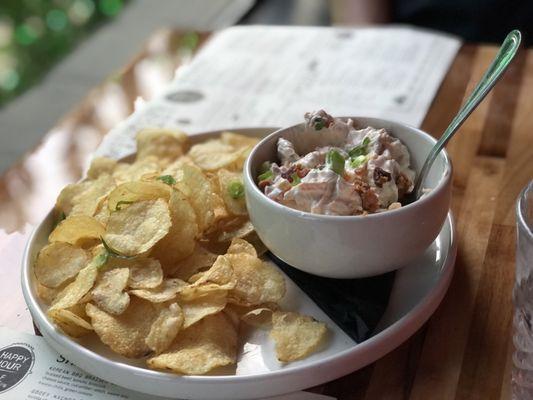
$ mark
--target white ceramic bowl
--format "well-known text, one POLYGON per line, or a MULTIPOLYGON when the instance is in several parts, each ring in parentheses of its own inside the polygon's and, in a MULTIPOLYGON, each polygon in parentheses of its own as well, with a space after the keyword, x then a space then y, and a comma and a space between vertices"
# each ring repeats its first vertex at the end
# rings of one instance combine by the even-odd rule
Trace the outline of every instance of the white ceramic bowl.
MULTIPOLYGON (((423 185, 431 190, 427 195, 415 202, 399 209, 365 216, 338 216, 318 215, 289 208, 266 197, 256 185, 257 170, 263 162, 277 160, 276 145, 278 138, 282 137, 295 143, 296 151, 304 154, 312 150, 306 140, 305 124, 299 124, 288 128, 281 129, 271 134, 258 143, 251 153, 244 167, 244 178, 247 208, 252 222, 260 238, 272 253, 287 263, 299 269, 317 275, 335 278, 357 278, 378 275, 402 267, 420 255, 436 238, 444 222, 449 209, 451 196, 452 167, 446 151, 440 153, 423 185)), ((418 172, 436 140, 425 132, 407 125, 381 119, 352 117, 359 127, 385 128, 389 133, 398 138, 407 146, 411 155, 412 167, 418 172)))

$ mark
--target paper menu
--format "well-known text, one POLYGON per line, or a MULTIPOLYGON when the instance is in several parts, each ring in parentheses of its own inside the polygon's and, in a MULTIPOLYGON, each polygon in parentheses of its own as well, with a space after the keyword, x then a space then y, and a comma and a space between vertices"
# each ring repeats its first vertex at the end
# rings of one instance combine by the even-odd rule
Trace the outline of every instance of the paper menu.
POLYGON ((133 138, 138 130, 144 127, 176 127, 193 134, 201 131, 243 127, 264 126, 279 127, 302 122, 304 112, 323 108, 335 116, 355 115, 381 117, 420 126, 433 99, 460 46, 460 41, 450 36, 402 26, 352 28, 237 26, 218 32, 204 47, 190 64, 179 69, 175 78, 164 92, 155 99, 147 103, 107 135, 96 154, 119 158, 134 150, 133 138))
MULTIPOLYGON (((138 393, 112 384, 85 372, 48 346, 44 338, 37 336, 0 327, 0 400, 48 400, 52 399, 71 400, 171 400, 160 397, 138 393)), ((290 394, 273 397, 263 400, 320 400, 335 399, 328 396, 306 392, 296 392, 290 394)))

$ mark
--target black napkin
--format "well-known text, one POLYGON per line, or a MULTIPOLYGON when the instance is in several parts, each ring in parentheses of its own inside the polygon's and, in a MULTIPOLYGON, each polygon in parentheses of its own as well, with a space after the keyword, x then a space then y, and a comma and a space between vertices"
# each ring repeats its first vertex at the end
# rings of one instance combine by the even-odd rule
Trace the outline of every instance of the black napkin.
POLYGON ((276 257, 271 253, 267 255, 328 315, 345 333, 358 343, 368 339, 371 335, 386 309, 395 276, 395 271, 374 277, 358 279, 332 279, 309 274, 292 267, 276 257))

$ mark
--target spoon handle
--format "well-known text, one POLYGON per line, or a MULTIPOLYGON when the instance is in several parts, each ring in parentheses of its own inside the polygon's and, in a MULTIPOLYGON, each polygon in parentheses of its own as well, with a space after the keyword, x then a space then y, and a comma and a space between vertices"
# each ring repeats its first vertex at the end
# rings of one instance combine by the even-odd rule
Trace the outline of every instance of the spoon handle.
POLYGON ((417 200, 420 197, 424 180, 429 172, 434 161, 439 153, 467 118, 491 90, 504 73, 516 54, 521 41, 521 35, 518 30, 514 30, 508 34, 493 61, 479 82, 443 134, 434 146, 428 156, 417 178, 413 192, 417 200))

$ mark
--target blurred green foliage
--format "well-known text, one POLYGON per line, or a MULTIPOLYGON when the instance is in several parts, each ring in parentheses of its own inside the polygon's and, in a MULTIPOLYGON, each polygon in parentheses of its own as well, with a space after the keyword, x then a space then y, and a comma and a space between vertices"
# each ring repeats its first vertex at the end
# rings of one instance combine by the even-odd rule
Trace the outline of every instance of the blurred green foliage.
POLYGON ((71 50, 78 43, 99 25, 118 15, 129 0, 0 0, 0 107, 38 81, 49 68, 71 50))

